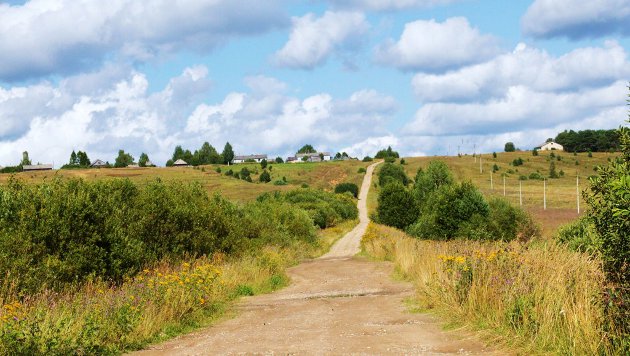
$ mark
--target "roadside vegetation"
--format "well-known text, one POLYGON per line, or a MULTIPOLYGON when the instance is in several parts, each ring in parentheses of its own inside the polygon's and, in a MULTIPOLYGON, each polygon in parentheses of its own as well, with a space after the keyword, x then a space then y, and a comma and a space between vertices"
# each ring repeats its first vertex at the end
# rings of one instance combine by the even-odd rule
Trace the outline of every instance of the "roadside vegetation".
POLYGON ((13 179, 0 189, 0 354, 115 354, 175 335, 217 318, 236 297, 271 291, 286 284, 285 268, 321 252, 356 219, 356 202, 350 194, 337 194, 305 189, 293 192, 270 194, 245 204, 235 204, 217 195, 210 196, 199 183, 164 182, 158 179, 144 184, 137 184, 127 179, 90 181, 58 178, 43 183, 31 184, 13 179), (332 230, 320 230, 319 225, 332 230))
MULTIPOLYGON (((622 152, 597 165, 587 182, 589 189, 583 190, 583 198, 588 206, 587 213, 575 222, 561 228, 554 238, 540 238, 537 226, 527 213, 495 195, 489 198, 470 182, 457 182, 447 165, 439 161, 432 161, 418 170, 413 181, 401 174, 401 166, 392 163, 381 168, 378 204, 372 211, 373 220, 390 226, 371 224, 363 241, 364 250, 374 257, 393 261, 401 274, 416 285, 418 306, 423 310, 435 312, 446 317, 455 324, 470 327, 527 353, 588 354, 630 354, 630 175, 630 132, 626 126, 617 131, 622 152)), ((563 161, 552 151, 547 157, 550 179, 562 179, 562 171, 554 178, 555 163, 563 161)), ((518 166, 529 165, 525 161, 518 159, 518 166)))

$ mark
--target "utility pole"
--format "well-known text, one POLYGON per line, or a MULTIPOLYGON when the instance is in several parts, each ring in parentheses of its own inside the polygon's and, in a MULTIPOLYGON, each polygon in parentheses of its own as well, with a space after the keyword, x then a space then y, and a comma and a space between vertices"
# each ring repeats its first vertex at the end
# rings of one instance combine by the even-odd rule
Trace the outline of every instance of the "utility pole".
POLYGON ((482 158, 480 154, 479 158, 480 172, 481 175, 483 173, 482 162, 482 158))

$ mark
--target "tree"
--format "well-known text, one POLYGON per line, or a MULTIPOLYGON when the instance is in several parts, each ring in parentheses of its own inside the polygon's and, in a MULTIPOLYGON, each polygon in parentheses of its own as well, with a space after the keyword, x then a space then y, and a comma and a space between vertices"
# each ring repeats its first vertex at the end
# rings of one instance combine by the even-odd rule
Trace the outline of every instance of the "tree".
POLYGON ((133 164, 134 160, 132 156, 121 149, 120 151, 119 149, 118 155, 115 161, 114 167, 117 168, 121 168, 126 167, 129 165, 133 164))
POLYGON ((86 152, 80 151, 78 151, 77 154, 78 165, 82 167, 89 167, 91 164, 91 162, 86 152))
POLYGON ((260 163, 262 169, 265 170, 267 167, 268 163, 266 159, 263 159, 260 163))
POLYGON ((398 182, 393 182, 385 186, 381 191, 378 197, 377 218, 380 223, 398 228, 403 229, 415 222, 418 217, 418 210, 415 206, 415 201, 413 195, 403 185, 398 182))
POLYGON ((138 163, 140 167, 146 167, 146 165, 149 160, 149 158, 147 154, 143 152, 140 156, 139 159, 138 163))
POLYGON ((357 185, 353 183, 349 183, 347 182, 345 183, 340 183, 335 186, 334 192, 338 194, 342 194, 346 192, 350 192, 355 198, 357 198, 359 193, 359 189, 357 185))
POLYGON ((417 172, 413 192, 418 206, 423 206, 429 195, 440 187, 446 185, 450 185, 454 183, 454 179, 452 174, 445 162, 435 160, 430 162, 425 171, 421 167, 417 172))
POLYGON ((515 152, 516 150, 515 146, 513 142, 507 142, 504 147, 504 151, 507 152, 515 152))
POLYGON ((22 155, 22 159, 20 163, 20 166, 30 165, 32 164, 27 151, 24 151, 22 155))
POLYGON ((232 147, 229 142, 226 142, 222 153, 223 159, 223 163, 226 164, 231 164, 234 158, 234 152, 232 147))
POLYGON ((375 158, 379 159, 394 158, 400 158, 399 153, 393 150, 391 146, 388 146, 388 148, 383 150, 378 151, 376 155, 375 154, 375 158))
POLYGON ((298 150, 298 154, 315 153, 317 152, 312 145, 308 144, 307 144, 298 150))
POLYGON ((200 165, 211 164, 221 163, 220 156, 216 149, 206 141, 202 146, 199 151, 196 151, 197 155, 197 161, 196 163, 200 165))
POLYGON ((285 162, 284 161, 281 157, 278 157, 280 156, 276 157, 275 161, 277 164, 281 164, 285 162))
POLYGON ((555 162, 552 160, 551 159, 549 170, 549 178, 559 178, 559 176, 556 170, 555 162))
POLYGON ((383 187, 392 182, 398 182, 405 186, 409 184, 409 179, 405 173, 403 167, 399 165, 395 165, 390 163, 385 163, 382 167, 379 172, 379 185, 383 187))
POLYGON ((78 165, 78 160, 77 155, 74 150, 73 150, 70 156, 69 163, 69 165, 73 166, 78 165))

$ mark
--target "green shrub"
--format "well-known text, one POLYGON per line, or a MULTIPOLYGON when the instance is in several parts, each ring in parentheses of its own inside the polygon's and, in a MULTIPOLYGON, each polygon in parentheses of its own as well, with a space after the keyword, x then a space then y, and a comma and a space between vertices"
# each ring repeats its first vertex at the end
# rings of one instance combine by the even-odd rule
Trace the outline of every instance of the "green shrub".
POLYGON ((399 182, 394 182, 387 185, 379 191, 377 213, 377 219, 379 223, 399 228, 404 229, 415 221, 418 217, 418 209, 415 208, 415 200, 413 194, 399 182))
POLYGON ((443 185, 430 194, 421 211, 419 220, 407 229, 408 233, 417 237, 430 239, 447 240, 457 237, 475 237, 470 234, 477 234, 477 230, 470 228, 475 224, 466 224, 489 217, 490 209, 482 195, 472 183, 467 183, 443 185))
POLYGON ((454 181, 452 174, 446 163, 439 161, 430 161, 425 172, 422 168, 418 170, 415 178, 414 189, 414 196, 419 207, 422 207, 425 201, 430 194, 441 186, 452 184, 454 181))
POLYGON ((524 163, 523 159, 519 157, 519 158, 514 159, 512 163, 513 166, 520 166, 524 164, 524 163))
POLYGON ((362 174, 362 173, 366 173, 366 169, 362 167, 360 167, 357 172, 357 173, 362 174))
POLYGON ((381 168, 379 172, 379 185, 383 187, 384 186, 395 181, 400 183, 405 186, 409 184, 409 179, 405 173, 403 167, 389 163, 385 163, 381 168))
POLYGON ((556 237, 559 241, 566 244, 571 250, 593 254, 598 254, 601 252, 602 244, 602 239, 598 236, 594 226, 585 216, 573 222, 562 226, 557 232, 556 237))
POLYGON ((275 182, 274 180, 274 185, 279 186, 283 186, 289 184, 286 181, 282 180, 276 180, 275 182))
POLYGON ((365 162, 372 162, 373 160, 373 158, 369 156, 365 156, 362 161, 365 162))
POLYGON ((234 174, 233 170, 231 169, 230 169, 226 171, 225 174, 227 176, 233 176, 234 174))
POLYGON ((520 181, 524 181, 528 180, 528 176, 524 175, 520 175, 519 178, 520 181))
POLYGON ((265 170, 260 174, 259 179, 259 181, 265 183, 267 183, 271 181, 271 177, 268 171, 266 170, 265 170))
POLYGON ((165 183, 158 180, 141 185, 137 185, 128 180, 107 180, 91 182, 75 179, 55 179, 35 186, 12 180, 5 186, 0 186, 0 276, 11 275, 17 291, 32 293, 46 288, 58 289, 92 279, 99 279, 117 282, 134 275, 145 266, 165 259, 171 260, 212 254, 216 252, 237 253, 276 236, 293 239, 312 240, 314 235, 308 214, 294 205, 269 202, 263 207, 255 209, 249 205, 240 208, 218 196, 209 197, 201 184, 165 183))
POLYGON ((215 170, 215 172, 220 174, 222 172, 221 167, 217 167, 215 170))
POLYGON ((528 178, 531 179, 538 180, 542 180, 545 178, 538 172, 531 172, 528 178))
POLYGON ((359 193, 359 189, 357 185, 353 183, 340 183, 335 186, 334 192, 338 194, 342 194, 346 192, 350 192, 355 198, 357 198, 359 193))

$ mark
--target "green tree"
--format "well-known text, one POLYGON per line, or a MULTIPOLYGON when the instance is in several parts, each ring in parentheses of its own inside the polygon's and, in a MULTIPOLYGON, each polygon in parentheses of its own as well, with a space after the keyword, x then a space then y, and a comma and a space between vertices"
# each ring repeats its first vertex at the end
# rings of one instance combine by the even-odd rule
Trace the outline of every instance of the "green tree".
POLYGON ((70 156, 69 163, 69 165, 73 166, 78 165, 78 160, 76 152, 73 150, 70 156))
POLYGON ((222 153, 223 161, 224 164, 229 164, 233 161, 234 157, 234 152, 232 147, 229 142, 226 142, 222 153))
POLYGON ((262 169, 265 170, 267 167, 268 163, 266 159, 263 159, 260 163, 262 169))
POLYGON ((516 150, 515 146, 513 142, 507 142, 504 147, 504 151, 507 152, 515 152, 516 150))
POLYGON ((417 172, 415 179, 414 189, 413 192, 418 206, 423 206, 429 195, 440 187, 446 185, 450 185, 454 183, 454 179, 452 174, 446 163, 442 161, 432 160, 429 163, 425 171, 421 167, 417 172))
POLYGON ((79 166, 84 167, 89 167, 91 164, 91 162, 86 152, 82 151, 78 151, 77 154, 77 158, 79 166))
POLYGON ((133 164, 134 160, 133 156, 132 156, 121 149, 120 151, 119 149, 118 155, 115 161, 114 167, 117 168, 121 168, 126 167, 129 165, 133 164))
POLYGON ((279 164, 285 163, 284 162, 284 160, 280 157, 276 157, 275 162, 279 164))
POLYGON ((345 182, 347 183, 340 183, 335 186, 334 192, 338 194, 343 194, 341 193, 349 192, 356 198, 357 198, 359 193, 359 189, 357 185, 353 183, 345 182))
POLYGON ((550 161, 549 174, 549 178, 554 178, 552 179, 559 178, 559 176, 556 170, 555 162, 552 160, 550 161))
POLYGON ((380 223, 402 229, 414 223, 418 217, 418 210, 415 206, 415 201, 411 192, 400 183, 395 181, 386 185, 380 192, 378 197, 377 218, 380 223))
POLYGON ((399 165, 395 165, 391 163, 385 163, 381 168, 379 172, 379 185, 383 187, 389 183, 396 181, 400 183, 405 186, 409 184, 409 179, 404 171, 403 167, 399 165))
POLYGON ((201 165, 221 163, 220 160, 220 156, 216 149, 211 145, 207 142, 204 143, 198 152, 198 164, 201 165))
POLYGON ((309 144, 307 144, 298 150, 298 154, 315 153, 317 152, 313 146, 309 144))
POLYGON ((378 159, 395 158, 395 159, 400 158, 400 156, 398 152, 393 150, 391 146, 388 146, 388 148, 383 150, 378 151, 374 158, 378 159))
POLYGON ((539 154, 538 155, 538 151, 537 149, 533 149, 532 152, 532 156, 538 156, 539 154))
POLYGON ((30 165, 32 164, 27 151, 24 151, 22 155, 22 159, 20 163, 20 166, 30 165))
POLYGON ((149 160, 149 158, 147 154, 143 152, 140 156, 139 159, 138 163, 140 167, 146 167, 146 165, 149 160))

